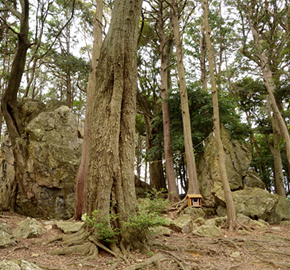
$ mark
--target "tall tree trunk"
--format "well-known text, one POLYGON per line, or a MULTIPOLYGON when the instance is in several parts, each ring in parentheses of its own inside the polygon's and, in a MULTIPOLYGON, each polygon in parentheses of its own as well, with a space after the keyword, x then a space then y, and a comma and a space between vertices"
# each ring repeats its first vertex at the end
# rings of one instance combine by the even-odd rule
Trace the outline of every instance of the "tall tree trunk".
POLYGON ((66 102, 68 107, 71 108, 72 102, 72 91, 71 76, 69 68, 68 69, 66 73, 66 82, 67 94, 67 98, 66 102))
POLYGON ((149 163, 150 185, 151 188, 158 190, 162 189, 166 189, 166 183, 163 172, 162 156, 161 154, 154 158, 150 156, 149 150, 154 146, 155 146, 154 142, 155 136, 160 130, 152 127, 152 120, 156 114, 160 112, 160 105, 155 100, 153 103, 153 107, 145 96, 138 92, 137 97, 138 103, 142 110, 144 114, 144 119, 146 131, 146 141, 147 155, 149 163), (151 114, 153 110, 153 115, 151 114))
POLYGON ((286 155, 288 164, 289 167, 290 163, 290 138, 288 129, 278 107, 277 103, 275 99, 274 93, 276 89, 273 78, 272 72, 270 66, 269 60, 266 55, 262 47, 260 38, 258 30, 255 27, 252 16, 252 5, 250 4, 248 8, 247 13, 249 23, 254 40, 257 52, 257 56, 259 57, 260 63, 260 67, 261 67, 266 88, 269 94, 271 100, 273 111, 278 122, 280 132, 282 137, 285 142, 286 155))
POLYGON ((141 185, 141 176, 142 158, 142 138, 140 133, 137 133, 137 139, 136 154, 136 166, 137 178, 135 182, 135 186, 138 187, 142 186, 141 185))
POLYGON ((102 43, 102 27, 103 5, 103 0, 96 0, 96 12, 94 20, 94 27, 93 31, 94 37, 91 67, 88 81, 87 92, 87 99, 86 116, 84 130, 84 136, 83 140, 82 153, 79 167, 77 175, 75 193, 75 208, 74 219, 78 220, 81 219, 82 214, 86 212, 86 197, 84 193, 86 190, 87 179, 88 161, 88 138, 89 128, 91 124, 92 120, 92 112, 94 104, 96 79, 96 70, 99 60, 102 43))
POLYGON ((227 208, 227 221, 230 232, 236 228, 237 224, 236 214, 234 204, 230 187, 227 175, 225 163, 225 155, 221 138, 220 130, 219 107, 218 100, 218 96, 215 79, 214 70, 214 53, 213 49, 211 45, 210 34, 211 31, 208 20, 209 8, 207 0, 203 0, 204 18, 205 25, 206 31, 206 38, 208 54, 210 78, 211 86, 212 90, 213 108, 213 113, 214 135, 215 141, 217 149, 217 154, 219 163, 220 177, 222 182, 225 195, 226 204, 227 208))
POLYGON ((112 230, 109 216, 111 207, 115 206, 119 219, 121 247, 131 246, 136 243, 132 232, 127 229, 122 221, 127 221, 130 215, 136 215, 136 209, 137 205, 135 192, 134 179, 135 135, 135 124, 137 77, 137 44, 139 20, 141 14, 142 0, 115 0, 109 31, 102 45, 99 64, 97 70, 92 118, 89 128, 89 138, 88 147, 89 155, 88 180, 86 193, 87 197, 87 211, 90 216, 95 209, 99 212, 96 222, 104 221, 108 226, 108 230, 112 230))
POLYGON ((173 44, 172 41, 172 37, 167 38, 165 32, 164 28, 163 7, 163 1, 159 1, 159 11, 158 15, 159 19, 159 26, 160 46, 161 68, 161 94, 162 104, 163 122, 164 144, 164 151, 165 161, 166 175, 168 186, 168 197, 170 201, 178 201, 179 199, 178 191, 175 179, 173 156, 171 146, 170 121, 170 115, 168 99, 168 89, 169 91, 168 82, 168 71, 172 49, 173 44))
POLYGON ((1 205, 2 210, 3 209, 14 211, 17 192, 18 192, 20 196, 26 196, 29 204, 31 202, 28 192, 25 188, 24 182, 27 180, 27 175, 25 166, 26 155, 25 157, 26 149, 26 139, 23 138, 24 128, 20 122, 19 113, 17 106, 17 96, 25 66, 26 56, 29 45, 28 33, 29 31, 29 0, 24 0, 20 1, 22 12, 15 11, 20 22, 20 31, 18 35, 18 41, 17 50, 12 65, 7 87, 2 97, 1 107, 6 123, 8 132, 11 140, 14 158, 15 158, 14 164, 15 170, 15 179, 10 187, 11 193, 10 197, 6 205, 1 205))
POLYGON ((201 50, 200 57, 201 74, 201 78, 203 89, 206 93, 207 89, 207 82, 206 65, 206 46, 205 29, 203 24, 201 27, 200 48, 200 52, 201 50))
POLYGON ((272 123, 273 133, 273 147, 269 142, 269 145, 271 152, 273 156, 274 164, 274 169, 275 191, 277 194, 282 196, 286 198, 286 195, 284 183, 284 178, 283 171, 282 162, 279 144, 280 144, 280 140, 281 138, 278 123, 276 117, 276 115, 271 116, 272 108, 270 99, 268 96, 267 100, 267 104, 269 119, 271 119, 272 123))
POLYGON ((180 93, 181 101, 181 105, 183 124, 184 139, 186 160, 187 164, 188 178, 188 193, 193 193, 198 194, 200 193, 199 188, 196 170, 196 167, 192 142, 191 127, 190 115, 189 110, 187 90, 184 67, 183 64, 183 58, 182 43, 179 30, 178 11, 178 6, 176 0, 171 1, 172 12, 171 17, 173 28, 175 44, 176 49, 177 65, 179 80, 180 93))
POLYGON ((264 167, 261 160, 261 156, 260 152, 255 135, 254 136, 254 132, 251 126, 251 118, 248 112, 246 112, 246 118, 250 128, 250 134, 251 140, 257 154, 259 164, 259 168, 262 175, 264 175, 264 167))

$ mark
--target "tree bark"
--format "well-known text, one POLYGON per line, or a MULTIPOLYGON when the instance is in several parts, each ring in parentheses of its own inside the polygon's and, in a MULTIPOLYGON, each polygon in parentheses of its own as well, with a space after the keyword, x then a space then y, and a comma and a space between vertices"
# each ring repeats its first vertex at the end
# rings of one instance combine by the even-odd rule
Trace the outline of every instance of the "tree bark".
POLYGON ((274 93, 276 89, 274 82, 272 73, 269 61, 262 47, 260 38, 258 30, 255 28, 255 24, 253 22, 252 10, 252 5, 250 4, 247 11, 248 21, 250 26, 254 41, 257 51, 257 55, 260 61, 259 63, 262 70, 264 82, 267 90, 269 94, 271 100, 273 111, 278 122, 280 132, 282 137, 285 142, 286 155, 288 164, 290 167, 290 138, 288 129, 278 107, 277 103, 275 99, 274 93))
POLYGON ((187 164, 188 178, 188 193, 193 193, 198 194, 200 193, 199 188, 196 170, 196 167, 192 142, 191 127, 190 115, 189 111, 187 90, 184 67, 183 64, 183 60, 182 43, 179 30, 179 24, 177 11, 178 11, 177 0, 172 0, 171 3, 172 8, 172 12, 171 16, 173 28, 175 45, 176 49, 177 65, 179 80, 180 93, 181 101, 181 105, 183 124, 184 139, 186 160, 187 164))
POLYGON ((161 70, 161 92, 162 106, 163 122, 164 144, 164 151, 165 161, 166 175, 168 186, 168 197, 170 201, 176 201, 180 200, 176 183, 175 178, 173 156, 171 146, 170 121, 170 115, 168 99, 168 89, 169 91, 168 82, 168 71, 172 49, 172 37, 167 38, 165 32, 164 28, 163 7, 163 1, 159 1, 159 13, 158 13, 160 44, 161 70))
POLYGON ((214 70, 214 53, 213 49, 211 45, 210 34, 211 31, 208 19, 209 9, 208 2, 207 0, 203 0, 204 18, 206 33, 206 39, 208 54, 210 78, 211 86, 212 90, 213 108, 213 117, 214 131, 214 135, 217 151, 218 160, 219 164, 220 175, 224 190, 227 209, 227 221, 230 232, 236 228, 237 224, 236 214, 234 204, 230 187, 226 171, 225 160, 225 155, 221 138, 220 129, 219 109, 218 96, 215 79, 214 70))
MULTIPOLYGON (((20 1, 22 12, 17 12, 20 23, 20 31, 18 34, 18 41, 17 50, 12 65, 7 87, 3 95, 1 105, 2 112, 7 125, 7 129, 11 140, 14 158, 15 158, 14 164, 15 168, 15 179, 7 205, 1 205, 2 210, 3 209, 14 211, 17 191, 22 196, 28 197, 27 191, 24 184, 27 178, 25 166, 26 155, 25 157, 26 149, 26 140, 24 136, 24 128, 21 124, 19 117, 19 112, 17 106, 17 96, 25 66, 26 56, 29 45, 28 33, 29 31, 29 0, 20 1)), ((28 204, 31 198, 28 198, 28 204)))
POLYGON ((202 25, 201 28, 200 46, 201 54, 200 52, 200 57, 201 75, 201 80, 203 88, 204 91, 207 92, 207 81, 206 64, 206 43, 205 32, 204 25, 202 25))
POLYGON ((137 97, 138 103, 142 110, 144 114, 144 118, 146 133, 146 142, 147 154, 149 165, 150 183, 150 187, 157 190, 166 189, 166 183, 163 172, 162 156, 161 154, 154 158, 150 156, 149 150, 154 146, 154 142, 155 136, 160 130, 154 129, 152 127, 152 120, 156 114, 160 112, 160 106, 155 99, 152 106, 147 98, 141 93, 137 93, 137 97))
POLYGON ((99 60, 102 43, 102 27, 103 5, 103 0, 96 0, 96 12, 94 20, 94 24, 93 35, 94 35, 93 48, 91 66, 88 82, 87 91, 87 102, 85 123, 84 130, 84 134, 81 158, 76 180, 75 197, 75 208, 74 219, 79 220, 81 219, 82 214, 86 212, 86 197, 84 193, 86 191, 87 183, 88 159, 88 138, 89 128, 91 124, 92 120, 92 112, 94 104, 96 79, 96 70, 99 60))
POLYGON ((273 147, 269 142, 269 145, 271 152, 273 156, 274 164, 274 179, 275 191, 277 194, 282 196, 286 198, 286 195, 284 183, 284 179, 282 161, 279 144, 280 144, 280 140, 281 138, 278 123, 275 114, 271 115, 272 109, 270 98, 268 96, 267 100, 267 104, 269 119, 271 119, 273 131, 273 147))
POLYGON ((89 155, 88 180, 86 193, 87 197, 87 211, 90 216, 94 210, 98 210, 97 223, 101 220, 107 224, 110 231, 110 207, 114 206, 119 217, 119 224, 121 231, 121 246, 129 246, 135 242, 131 233, 125 228, 123 221, 128 221, 128 216, 136 214, 137 205, 135 192, 134 179, 135 137, 135 124, 137 77, 137 44, 139 20, 141 12, 142 0, 115 0, 113 9, 110 28, 102 46, 99 63, 96 72, 95 93, 92 114, 92 120, 89 127, 89 140, 88 147, 89 155))

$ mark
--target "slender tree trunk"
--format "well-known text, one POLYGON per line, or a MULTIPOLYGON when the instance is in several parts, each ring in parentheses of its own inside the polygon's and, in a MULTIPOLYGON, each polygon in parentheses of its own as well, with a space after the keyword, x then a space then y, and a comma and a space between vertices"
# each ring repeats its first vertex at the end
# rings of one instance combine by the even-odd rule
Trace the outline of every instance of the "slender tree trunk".
POLYGON ((20 1, 22 12, 17 15, 20 22, 20 31, 18 35, 18 41, 17 50, 12 65, 7 87, 2 97, 1 107, 6 123, 8 132, 11 140, 14 158, 15 158, 14 164, 15 170, 15 178, 10 187, 11 193, 9 199, 5 205, 0 205, 1 209, 13 211, 15 206, 17 191, 20 196, 27 197, 27 204, 31 203, 30 191, 26 189, 24 183, 27 179, 27 173, 25 159, 26 161, 26 139, 24 136, 24 128, 21 123, 19 116, 19 113, 17 105, 17 96, 25 66, 26 56, 29 45, 28 33, 29 31, 29 1, 27 0, 20 1))
POLYGON ((137 178, 135 182, 135 186, 138 187, 142 186, 141 185, 141 174, 142 156, 142 139, 141 134, 137 133, 137 139, 136 156, 136 164, 137 178))
POLYGON ((162 104, 163 122, 164 144, 164 151, 165 161, 166 175, 168 186, 168 197, 170 201, 178 201, 179 199, 178 191, 175 179, 173 156, 171 146, 170 121, 170 116, 168 98, 168 76, 169 72, 168 71, 172 49, 172 37, 167 38, 165 32, 164 28, 163 7, 163 1, 159 1, 159 14, 158 12, 159 20, 159 27, 160 45, 161 67, 161 94, 162 104))
POLYGON ((172 8, 172 12, 171 16, 173 28, 175 44, 176 49, 177 65, 179 80, 180 93, 181 101, 181 105, 183 124, 184 139, 186 160, 187 164, 188 175, 189 179, 188 180, 188 193, 193 193, 198 194, 200 193, 199 188, 196 170, 196 167, 192 142, 191 127, 190 114, 189 110, 187 90, 185 77, 185 73, 183 64, 183 60, 182 43, 179 30, 179 24, 177 11, 178 11, 177 0, 171 0, 172 8))
POLYGON ((163 172, 162 156, 161 154, 154 158, 150 156, 149 150, 154 146, 154 142, 155 136, 160 130, 154 129, 152 127, 152 122, 153 116, 160 112, 160 105, 155 100, 152 106, 146 97, 144 97, 141 93, 137 93, 137 97, 138 103, 144 113, 144 117, 146 132, 146 139, 147 155, 149 163, 150 185, 151 188, 158 190, 162 189, 166 189, 166 183, 163 172))
POLYGON ((94 31, 93 29, 94 37, 91 67, 88 81, 87 92, 87 99, 86 116, 84 130, 84 136, 82 149, 82 153, 79 167, 77 175, 75 193, 75 208, 74 219, 78 220, 81 219, 82 214, 86 212, 86 197, 84 193, 86 190, 87 181, 88 159, 89 152, 88 151, 88 138, 89 128, 91 124, 92 120, 92 112, 94 104, 95 93, 96 75, 96 70, 99 60, 102 43, 102 27, 103 5, 103 0, 96 0, 96 12, 94 20, 94 31))
POLYGON ((221 138, 220 129, 219 111, 218 96, 215 79, 213 62, 214 58, 214 54, 212 46, 211 47, 210 32, 211 32, 208 19, 209 9, 207 0, 203 0, 204 17, 206 32, 206 39, 208 52, 209 64, 210 79, 212 91, 213 107, 213 112, 214 134, 217 149, 217 153, 219 164, 220 175, 224 190, 227 209, 227 221, 230 231, 234 230, 237 225, 236 214, 234 204, 230 187, 226 171, 225 160, 225 155, 221 138))
POLYGON ((67 70, 66 75, 66 80, 67 96, 67 101, 66 99, 67 105, 70 109, 71 108, 72 102, 72 90, 71 79, 70 70, 67 70))
POLYGON ((281 138, 278 123, 276 117, 276 115, 271 116, 272 108, 270 99, 268 96, 267 100, 267 104, 269 119, 271 119, 272 123, 273 133, 273 147, 269 142, 269 145, 271 152, 273 156, 274 164, 274 169, 275 189, 276 193, 286 198, 286 195, 284 183, 284 177, 283 172, 282 161, 279 144, 280 144, 280 140, 281 138))
POLYGON ((206 46, 205 29, 203 24, 201 28, 200 46, 201 53, 200 54, 201 74, 201 78, 203 89, 206 93, 207 89, 207 82, 206 65, 206 46))
POLYGON ((119 217, 120 234, 121 240, 120 246, 125 248, 136 243, 134 232, 128 230, 122 221, 127 221, 130 215, 136 215, 136 209, 137 205, 135 192, 134 179, 135 133, 136 96, 137 84, 137 44, 139 20, 141 14, 142 0, 115 0, 112 15, 110 28, 102 46, 99 63, 97 67, 94 101, 92 113, 92 120, 89 127, 89 138, 88 149, 89 153, 88 182, 86 193, 87 197, 87 211, 90 216, 95 209, 99 212, 96 222, 102 221, 106 223, 111 230, 109 214, 110 208, 114 206, 119 217))
POLYGON ((246 115, 247 121, 250 127, 250 132, 251 140, 257 154, 258 159, 259 163, 259 167, 262 175, 264 175, 264 167, 261 160, 261 156, 260 151, 258 146, 257 141, 255 137, 254 132, 251 126, 251 118, 248 112, 246 112, 246 115))
POLYGON ((285 142, 286 155, 288 164, 288 167, 290 164, 290 138, 288 129, 278 107, 277 103, 275 99, 274 93, 276 89, 273 78, 272 72, 270 66, 269 60, 266 55, 262 48, 259 34, 253 22, 252 13, 251 9, 252 7, 251 4, 248 8, 247 13, 249 23, 254 40, 257 51, 257 55, 260 59, 260 63, 266 88, 269 94, 271 100, 273 111, 278 122, 280 133, 282 137, 285 142))

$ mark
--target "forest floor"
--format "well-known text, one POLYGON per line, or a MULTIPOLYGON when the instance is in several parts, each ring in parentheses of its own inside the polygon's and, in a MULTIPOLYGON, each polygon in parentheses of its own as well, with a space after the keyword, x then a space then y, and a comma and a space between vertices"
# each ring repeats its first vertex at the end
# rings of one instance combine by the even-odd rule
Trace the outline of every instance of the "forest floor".
MULTIPOLYGON (((54 255, 50 255, 49 252, 61 247, 62 242, 53 242, 47 246, 42 244, 55 237, 63 233, 55 227, 48 229, 46 233, 39 238, 23 239, 17 239, 17 245, 8 248, 0 249, 0 260, 23 259, 36 264, 43 269, 66 270, 82 269, 83 270, 100 269, 104 270, 123 269, 131 270, 136 269, 168 269, 173 270, 177 269, 190 270, 197 269, 204 270, 209 269, 224 270, 230 270, 241 269, 246 270, 263 269, 290 269, 290 226, 271 225, 265 229, 254 230, 249 232, 242 231, 230 232, 226 230, 222 230, 222 237, 215 238, 199 237, 192 234, 173 233, 171 236, 164 236, 158 237, 159 247, 152 250, 151 254, 132 253, 128 260, 129 264, 120 258, 116 258, 104 251, 99 252, 99 257, 92 260, 83 260, 84 256, 74 255, 68 255, 62 256, 54 255), (141 266, 144 261, 159 259, 148 266, 141 266)), ((5 212, 0 217, 0 224, 5 222, 11 226, 13 230, 25 217, 18 215, 5 212)), ((45 224, 43 219, 38 221, 45 224)))

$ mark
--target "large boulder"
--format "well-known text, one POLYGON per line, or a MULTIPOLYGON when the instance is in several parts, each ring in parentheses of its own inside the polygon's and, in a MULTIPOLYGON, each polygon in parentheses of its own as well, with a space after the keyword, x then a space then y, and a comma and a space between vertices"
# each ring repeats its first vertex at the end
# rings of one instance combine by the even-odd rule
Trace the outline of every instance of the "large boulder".
POLYGON ((13 231, 13 235, 16 237, 21 238, 36 238, 40 236, 47 231, 42 227, 41 223, 36 220, 37 219, 32 219, 28 217, 19 224, 17 228, 13 231))
MULTIPOLYGON (((46 105, 38 101, 28 99, 20 104, 20 111, 23 118, 25 130, 27 137, 27 146, 28 150, 27 155, 26 165, 28 180, 24 183, 27 196, 22 196, 18 194, 15 207, 16 211, 21 214, 33 217, 39 217, 51 219, 69 219, 73 214, 75 181, 81 153, 82 139, 77 116, 73 114, 69 108, 56 101, 49 102, 46 110, 46 105)), ((15 174, 13 165, 14 159, 8 136, 6 136, 2 145, 2 155, 0 171, 0 206, 5 204, 7 194, 11 194, 15 174)))
MULTIPOLYGON (((272 194, 265 190, 258 188, 254 188, 248 187, 244 189, 236 191, 232 193, 235 207, 237 213, 240 213, 255 220, 261 219, 271 224, 275 224, 279 223, 284 220, 290 220, 290 202, 285 198, 281 196, 276 194, 272 194)), ((220 216, 226 216, 226 206, 224 194, 223 189, 220 187, 214 195, 217 202, 219 206, 216 213, 220 216)))
MULTIPOLYGON (((243 188, 244 186, 243 180, 246 176, 248 172, 250 165, 252 157, 250 146, 247 144, 238 142, 238 141, 231 139, 229 132, 222 126, 221 132, 221 136, 224 148, 225 154, 225 159, 227 174, 230 185, 231 190, 238 190, 243 188)), ((209 206, 213 206, 215 203, 213 196, 214 190, 221 185, 221 180, 219 171, 219 167, 217 154, 217 150, 215 144, 215 140, 212 134, 205 142, 204 153, 202 157, 197 160, 197 171, 198 179, 200 186, 200 191, 203 197, 204 203, 209 206)))

